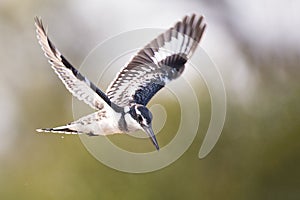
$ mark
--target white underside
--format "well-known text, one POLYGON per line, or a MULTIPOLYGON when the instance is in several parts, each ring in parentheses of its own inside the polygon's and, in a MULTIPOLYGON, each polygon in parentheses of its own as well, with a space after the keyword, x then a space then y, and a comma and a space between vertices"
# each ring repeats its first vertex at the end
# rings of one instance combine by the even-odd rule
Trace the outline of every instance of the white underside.
MULTIPOLYGON (((77 134, 100 135, 110 135, 120 133, 125 133, 124 131, 120 130, 119 127, 119 120, 121 116, 120 112, 119 114, 114 112, 110 114, 106 113, 105 117, 100 117, 98 113, 102 111, 99 111, 83 117, 67 125, 54 128, 50 130, 51 129, 37 129, 38 132, 47 132, 67 134, 77 134)), ((127 125, 128 130, 126 132, 133 132, 141 129, 141 126, 127 113, 126 115, 125 113, 125 118, 127 125)))

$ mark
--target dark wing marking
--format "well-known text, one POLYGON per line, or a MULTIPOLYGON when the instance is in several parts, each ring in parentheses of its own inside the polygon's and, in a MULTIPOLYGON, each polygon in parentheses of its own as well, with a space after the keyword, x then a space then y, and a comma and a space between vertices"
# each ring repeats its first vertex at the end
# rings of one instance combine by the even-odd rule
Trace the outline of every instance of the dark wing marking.
POLYGON ((177 22, 175 26, 169 29, 148 44, 134 56, 127 66, 120 72, 107 90, 107 94, 111 101, 120 106, 130 105, 132 103, 136 103, 146 105, 154 95, 170 81, 175 79, 180 76, 184 69, 184 66, 187 61, 192 55, 199 43, 206 26, 203 22, 203 16, 197 18, 195 14, 189 16, 185 16, 182 21, 177 22))
POLYGON ((94 109, 101 110, 103 107, 108 105, 111 106, 111 102, 109 98, 98 88, 91 82, 81 74, 80 74, 78 70, 73 67, 55 47, 51 41, 50 41, 44 28, 41 20, 37 16, 35 19, 35 23, 37 35, 38 40, 45 55, 49 60, 49 62, 56 73, 62 81, 66 87, 72 94, 74 96, 83 101, 94 109))

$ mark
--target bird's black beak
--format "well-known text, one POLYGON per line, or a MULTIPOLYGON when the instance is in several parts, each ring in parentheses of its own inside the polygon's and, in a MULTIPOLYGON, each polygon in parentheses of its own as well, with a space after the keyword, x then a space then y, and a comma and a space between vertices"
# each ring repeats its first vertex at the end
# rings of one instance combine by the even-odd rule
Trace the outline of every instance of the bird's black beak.
POLYGON ((151 125, 149 126, 143 126, 144 131, 145 131, 150 138, 152 142, 156 148, 158 150, 159 150, 159 146, 154 133, 152 129, 151 125))

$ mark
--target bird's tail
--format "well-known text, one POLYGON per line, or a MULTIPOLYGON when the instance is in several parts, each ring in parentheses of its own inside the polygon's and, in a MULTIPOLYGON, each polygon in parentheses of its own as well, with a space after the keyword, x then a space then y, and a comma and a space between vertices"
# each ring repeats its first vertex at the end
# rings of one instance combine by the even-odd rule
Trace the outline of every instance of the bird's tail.
POLYGON ((82 134, 82 133, 75 130, 72 130, 70 125, 65 125, 67 126, 62 126, 54 128, 50 128, 36 129, 37 132, 49 132, 54 133, 69 134, 82 134))

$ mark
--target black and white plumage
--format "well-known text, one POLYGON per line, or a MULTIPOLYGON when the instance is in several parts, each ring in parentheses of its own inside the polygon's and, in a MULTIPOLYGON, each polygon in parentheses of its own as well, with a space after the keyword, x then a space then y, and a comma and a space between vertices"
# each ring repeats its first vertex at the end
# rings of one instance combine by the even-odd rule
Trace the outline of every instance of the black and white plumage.
POLYGON ((55 47, 48 37, 40 18, 35 18, 35 23, 38 40, 46 57, 54 70, 66 87, 73 95, 93 108, 97 111, 81 118, 67 125, 54 128, 44 129, 38 129, 39 132, 48 132, 72 134, 105 135, 120 133, 126 133, 138 130, 144 130, 151 139, 157 150, 159 149, 157 141, 152 129, 152 115, 146 106, 152 97, 170 81, 175 79, 181 75, 189 58, 191 57, 198 45, 205 29, 206 25, 203 21, 203 17, 198 17, 195 14, 185 17, 173 27, 163 33, 153 40, 137 53, 125 67, 120 72, 108 88, 106 94, 76 70, 55 47))

